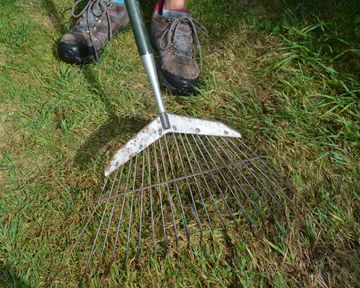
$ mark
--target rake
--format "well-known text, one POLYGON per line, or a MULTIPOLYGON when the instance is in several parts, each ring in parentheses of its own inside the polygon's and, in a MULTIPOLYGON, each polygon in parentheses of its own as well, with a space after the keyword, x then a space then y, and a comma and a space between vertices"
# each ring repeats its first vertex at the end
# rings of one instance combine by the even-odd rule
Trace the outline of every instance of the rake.
POLYGON ((106 180, 99 197, 96 202, 84 227, 75 240, 71 253, 76 250, 83 272, 93 274, 95 269, 105 272, 115 262, 137 260, 144 251, 167 253, 190 245, 196 242, 202 243, 206 239, 214 237, 213 231, 220 229, 226 233, 230 229, 242 229, 242 225, 249 225, 251 231, 255 231, 258 223, 266 224, 287 197, 277 174, 267 163, 267 159, 254 154, 242 140, 240 133, 220 122, 191 118, 167 113, 161 94, 154 58, 138 1, 128 0, 126 2, 138 48, 156 100, 159 116, 144 128, 115 154, 105 171, 106 180))

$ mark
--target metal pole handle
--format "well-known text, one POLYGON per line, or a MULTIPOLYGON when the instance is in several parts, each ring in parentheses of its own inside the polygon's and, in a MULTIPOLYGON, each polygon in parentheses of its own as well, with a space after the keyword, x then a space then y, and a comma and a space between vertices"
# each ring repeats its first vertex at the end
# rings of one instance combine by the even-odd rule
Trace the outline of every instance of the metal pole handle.
POLYGON ((148 33, 144 22, 142 13, 140 5, 138 0, 125 0, 126 5, 129 16, 134 34, 138 50, 149 80, 154 94, 160 117, 161 122, 164 129, 169 129, 170 125, 169 120, 164 103, 161 91, 158 77, 156 67, 153 51, 150 42, 148 33))

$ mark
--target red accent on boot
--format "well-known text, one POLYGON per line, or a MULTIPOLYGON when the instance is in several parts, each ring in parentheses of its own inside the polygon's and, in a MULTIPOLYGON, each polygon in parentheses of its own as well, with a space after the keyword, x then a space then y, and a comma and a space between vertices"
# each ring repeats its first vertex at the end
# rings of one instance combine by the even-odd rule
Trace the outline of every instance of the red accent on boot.
MULTIPOLYGON (((156 5, 155 7, 154 14, 158 15, 162 15, 163 7, 165 3, 165 0, 159 0, 156 5)), ((169 9, 169 11, 181 12, 188 13, 189 13, 189 11, 185 9, 169 9)))
POLYGON ((154 13, 157 13, 155 14, 161 15, 162 13, 163 8, 165 1, 166 0, 159 0, 156 5, 155 8, 154 13))

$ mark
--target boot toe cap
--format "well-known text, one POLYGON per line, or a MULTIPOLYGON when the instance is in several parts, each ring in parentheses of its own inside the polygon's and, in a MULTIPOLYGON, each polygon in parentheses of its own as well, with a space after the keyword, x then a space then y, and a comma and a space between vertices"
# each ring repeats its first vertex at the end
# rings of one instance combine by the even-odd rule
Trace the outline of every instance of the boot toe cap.
POLYGON ((83 44, 84 43, 79 43, 75 42, 71 43, 60 41, 58 44, 58 54, 60 58, 64 61, 68 63, 75 64, 84 64, 88 63, 93 62, 95 61, 95 57, 94 53, 93 48, 83 44))

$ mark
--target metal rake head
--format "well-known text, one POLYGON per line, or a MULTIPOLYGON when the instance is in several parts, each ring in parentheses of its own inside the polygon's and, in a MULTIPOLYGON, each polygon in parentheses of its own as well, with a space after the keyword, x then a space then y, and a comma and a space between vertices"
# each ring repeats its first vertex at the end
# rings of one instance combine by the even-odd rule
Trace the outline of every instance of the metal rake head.
POLYGON ((82 269, 94 271, 94 268, 104 269, 114 262, 127 261, 138 258, 143 251, 151 252, 160 251, 164 252, 201 241, 216 229, 226 231, 231 225, 236 228, 246 223, 254 231, 259 222, 264 222, 273 215, 274 206, 281 207, 286 196, 276 174, 266 163, 266 159, 254 155, 248 146, 244 144, 239 133, 219 122, 208 121, 169 114, 172 128, 164 131, 158 118, 154 120, 123 147, 118 152, 109 165, 105 173, 107 177, 102 192, 83 229, 76 239, 71 251, 81 252, 82 269))

